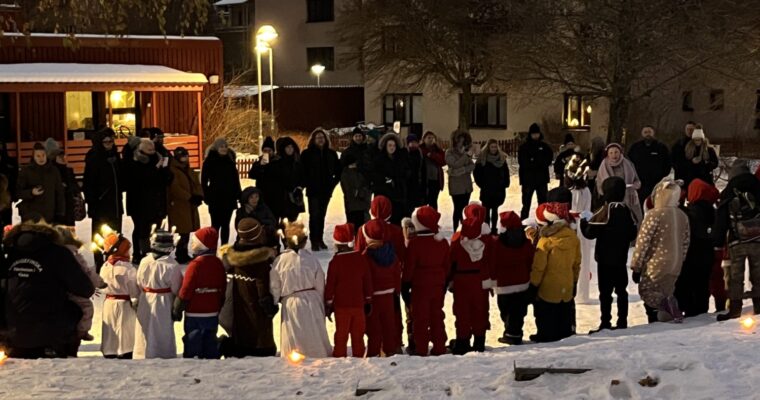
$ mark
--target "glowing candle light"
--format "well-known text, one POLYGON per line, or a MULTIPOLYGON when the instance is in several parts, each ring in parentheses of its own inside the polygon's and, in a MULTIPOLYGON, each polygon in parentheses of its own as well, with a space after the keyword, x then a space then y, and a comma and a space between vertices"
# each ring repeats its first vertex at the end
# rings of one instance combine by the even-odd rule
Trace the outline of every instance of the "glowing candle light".
POLYGON ((0 365, 4 364, 4 363, 8 358, 8 357, 5 352, 6 351, 0 351, 0 365))
POLYGON ((289 361, 294 364, 300 364, 306 357, 302 354, 297 351, 298 350, 294 350, 289 353, 288 358, 289 361))
POLYGON ((741 319, 740 322, 742 326, 745 330, 750 330, 754 328, 756 323, 756 322, 753 318, 748 316, 748 317, 741 319))

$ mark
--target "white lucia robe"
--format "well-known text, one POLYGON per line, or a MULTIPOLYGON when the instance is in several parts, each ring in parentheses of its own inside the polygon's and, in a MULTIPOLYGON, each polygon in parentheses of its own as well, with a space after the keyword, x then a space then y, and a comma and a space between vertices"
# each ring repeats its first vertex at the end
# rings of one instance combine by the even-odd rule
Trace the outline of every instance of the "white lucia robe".
POLYGON ((270 272, 270 289, 275 302, 281 302, 280 356, 285 358, 294 350, 308 357, 315 358, 323 358, 331 355, 332 349, 327 334, 325 322, 324 295, 325 275, 317 258, 307 250, 296 252, 292 250, 286 250, 276 259, 270 272))
POLYGON ((156 260, 154 253, 149 253, 141 262, 137 272, 137 284, 141 290, 137 311, 137 320, 133 358, 137 359, 156 358, 176 358, 177 352, 174 330, 174 323, 171 316, 174 300, 180 290, 182 282, 182 272, 181 267, 175 260, 173 256, 162 256, 156 260))
POLYGON ((100 272, 100 276, 108 286, 103 291, 105 298, 102 310, 102 337, 101 352, 106 356, 118 356, 133 352, 135 340, 136 313, 132 305, 140 296, 141 289, 137 286, 136 277, 136 269, 129 261, 118 261, 113 265, 106 261, 100 272))
MULTIPOLYGON (((575 296, 576 303, 585 303, 589 301, 590 297, 590 284, 596 265, 594 258, 594 250, 595 240, 589 240, 583 236, 580 227, 580 223, 577 223, 575 228, 581 244, 581 256, 582 258, 576 297, 575 296)), ((579 213, 586 211, 591 211, 591 193, 587 187, 582 189, 571 189, 572 198, 571 211, 579 213)))

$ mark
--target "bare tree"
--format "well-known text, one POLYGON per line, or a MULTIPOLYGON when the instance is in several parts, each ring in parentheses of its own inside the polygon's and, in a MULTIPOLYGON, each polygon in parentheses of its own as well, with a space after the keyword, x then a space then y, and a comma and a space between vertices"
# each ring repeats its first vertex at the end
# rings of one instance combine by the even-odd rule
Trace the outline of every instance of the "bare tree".
POLYGON ((344 44, 354 50, 347 55, 346 61, 355 63, 364 71, 365 79, 387 89, 393 87, 411 90, 429 88, 458 92, 461 96, 459 111, 459 128, 467 130, 470 125, 473 89, 490 82, 503 51, 509 28, 510 9, 508 0, 353 0, 345 5, 338 19, 338 34, 344 44))
POLYGON ((531 29, 520 30, 522 50, 519 62, 506 65, 507 69, 504 73, 510 80, 517 68, 528 79, 559 87, 567 91, 595 98, 607 98, 609 103, 608 141, 619 141, 628 118, 631 105, 652 95, 660 89, 689 73, 699 70, 712 73, 720 71, 738 78, 743 74, 736 74, 741 66, 752 60, 757 51, 755 34, 759 27, 758 8, 753 2, 726 0, 539 0, 527 3, 519 10, 522 14, 521 22, 531 29))

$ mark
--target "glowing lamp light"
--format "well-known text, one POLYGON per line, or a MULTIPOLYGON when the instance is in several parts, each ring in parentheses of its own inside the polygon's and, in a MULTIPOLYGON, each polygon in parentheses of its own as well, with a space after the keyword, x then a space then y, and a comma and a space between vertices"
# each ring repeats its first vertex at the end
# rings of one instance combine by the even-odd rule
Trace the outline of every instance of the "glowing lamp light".
POLYGON ((260 41, 268 43, 274 40, 278 37, 278 34, 274 27, 270 25, 263 25, 257 30, 256 38, 260 41))
POLYGON ((259 41, 256 46, 256 50, 259 54, 263 54, 268 52, 270 50, 270 46, 265 42, 261 41, 259 41))
POLYGON ((571 127, 575 127, 579 126, 579 122, 578 119, 574 118, 573 118, 568 121, 568 125, 571 127))
POLYGON ((315 75, 319 75, 323 73, 325 69, 325 66, 320 64, 316 64, 311 67, 311 73, 312 71, 315 75))
POLYGON ((748 331, 753 329, 756 325, 756 323, 755 319, 750 316, 745 317, 747 318, 743 318, 739 321, 743 329, 748 331))
POLYGON ((4 364, 8 357, 5 352, 6 351, 0 351, 0 365, 4 364))
POLYGON ((287 358, 291 363, 295 364, 299 364, 304 361, 306 357, 302 354, 296 350, 294 350, 289 353, 287 358))
POLYGON ((591 105, 588 105, 586 109, 586 111, 589 115, 590 114, 592 113, 592 109, 591 105))

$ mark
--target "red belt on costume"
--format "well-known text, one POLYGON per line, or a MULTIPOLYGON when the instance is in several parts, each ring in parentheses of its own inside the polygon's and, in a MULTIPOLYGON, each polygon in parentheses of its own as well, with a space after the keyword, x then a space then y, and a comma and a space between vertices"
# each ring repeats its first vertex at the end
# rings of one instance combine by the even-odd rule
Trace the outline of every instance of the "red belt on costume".
POLYGON ((171 288, 144 288, 141 290, 146 293, 163 294, 172 293, 171 288))
POLYGON ((123 294, 107 294, 105 298, 108 300, 123 300, 127 301, 131 300, 129 295, 123 294))
POLYGON ((303 289, 294 291, 295 292, 283 297, 289 297, 294 295, 298 293, 309 291, 316 290, 316 289, 312 287, 312 288, 303 289))

